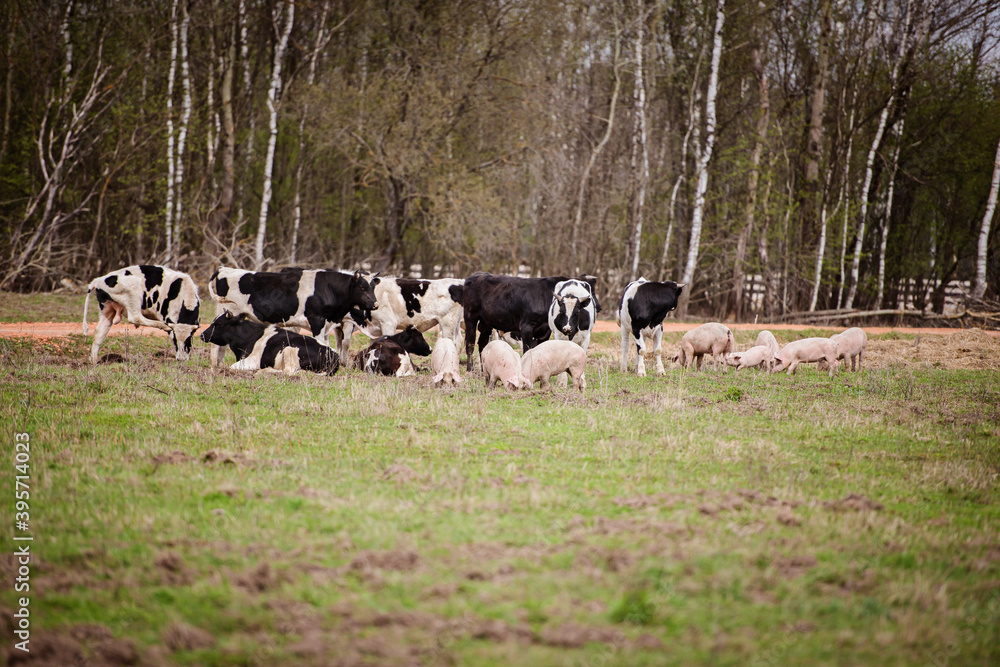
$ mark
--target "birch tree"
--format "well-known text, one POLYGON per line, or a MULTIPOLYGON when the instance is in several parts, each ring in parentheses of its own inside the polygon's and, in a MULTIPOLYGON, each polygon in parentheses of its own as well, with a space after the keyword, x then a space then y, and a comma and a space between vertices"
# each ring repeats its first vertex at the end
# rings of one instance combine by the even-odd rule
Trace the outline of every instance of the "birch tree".
POLYGON ((998 193, 1000 186, 1000 141, 998 146, 995 158, 993 174, 985 212, 980 229, 977 248, 976 274, 973 286, 972 295, 974 299, 982 299, 986 289, 986 273, 988 242, 992 220, 996 206, 998 193))
POLYGON ((860 264, 873 177, 874 163, 885 132, 890 112, 896 100, 896 89, 901 65, 905 57, 907 41, 910 30, 912 12, 911 8, 912 0, 907 0, 900 44, 897 57, 893 61, 888 84, 890 92, 889 96, 880 113, 878 126, 867 156, 865 178, 861 193, 861 207, 857 235, 853 255, 851 275, 851 283, 845 303, 843 308, 852 309, 859 281, 860 264))
POLYGON ((719 67, 722 49, 722 34, 725 21, 725 0, 718 0, 714 32, 712 57, 706 98, 705 117, 706 121, 705 134, 705 143, 700 156, 697 169, 697 181, 692 219, 692 229, 688 255, 682 282, 690 287, 683 291, 681 305, 678 309, 681 317, 685 316, 688 302, 690 298, 690 288, 697 262, 703 222, 708 179, 708 165, 711 158, 716 136, 716 101, 718 86, 719 67))
POLYGON ((179 33, 179 28, 177 20, 178 0, 173 0, 171 8, 170 27, 171 34, 170 61, 168 73, 166 103, 167 143, 167 183, 165 221, 165 260, 168 264, 172 261, 173 251, 173 219, 175 207, 174 201, 175 193, 175 170, 176 166, 174 158, 175 141, 173 103, 177 64, 179 33))
POLYGON ((645 16, 643 0, 637 0, 638 17, 635 45, 635 70, 634 95, 635 117, 633 137, 632 166, 636 184, 636 194, 633 208, 634 226, 631 248, 632 259, 631 264, 630 281, 634 281, 637 277, 642 234, 644 206, 647 184, 649 180, 649 167, 645 104, 646 96, 643 74, 643 55, 645 16))
MULTIPOLYGON (((174 173, 175 182, 173 191, 175 199, 175 212, 173 217, 174 227, 174 250, 179 251, 181 240, 183 205, 184 157, 186 141, 192 112, 192 99, 188 39, 190 20, 190 16, 185 3, 182 9, 183 17, 180 27, 181 79, 183 92, 182 103, 182 113, 178 130, 177 145, 174 173)), ((168 256, 168 261, 172 260, 172 256, 168 256)))
MULTIPOLYGON (((259 270, 263 264, 268 210, 272 192, 272 174, 278 133, 277 120, 280 99, 281 75, 282 64, 294 21, 295 2, 287 2, 287 15, 279 43, 275 46, 271 79, 267 99, 269 115, 269 142, 264 167, 264 176, 262 198, 255 247, 255 263, 259 270)), ((280 3, 275 10, 274 20, 276 25, 280 24, 281 12, 280 3)))
POLYGON ((890 230, 894 193, 895 179, 898 169, 904 123, 904 119, 900 119, 896 129, 896 144, 892 156, 888 181, 888 190, 885 199, 879 257, 877 286, 876 307, 882 307, 883 302, 887 243, 890 230))

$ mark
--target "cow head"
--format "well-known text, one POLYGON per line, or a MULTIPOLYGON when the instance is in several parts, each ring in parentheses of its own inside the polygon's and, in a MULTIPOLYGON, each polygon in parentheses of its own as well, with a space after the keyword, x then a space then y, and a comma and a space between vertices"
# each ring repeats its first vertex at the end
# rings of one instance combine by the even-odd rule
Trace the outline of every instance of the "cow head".
POLYGON ((355 307, 355 309, 362 311, 367 315, 366 321, 370 321, 371 311, 377 308, 378 306, 373 287, 379 283, 378 273, 372 275, 366 278, 366 275, 359 270, 353 274, 350 284, 349 291, 349 300, 355 307))
POLYGON ((222 346, 228 345, 232 339, 235 332, 239 325, 247 320, 247 316, 243 314, 236 316, 227 311, 215 319, 202 333, 200 337, 204 342, 222 346))
POLYGON ((555 287, 549 314, 551 327, 571 340, 581 330, 588 330, 593 326, 592 315, 596 310, 596 301, 593 296, 592 287, 586 282, 579 280, 568 280, 559 282, 555 287))
POLYGON ((388 337, 399 345, 410 354, 421 356, 426 356, 430 355, 432 350, 419 330, 412 325, 409 325, 401 332, 388 337))
POLYGON ((194 334, 198 327, 198 324, 171 324, 169 332, 169 337, 175 351, 175 359, 182 361, 187 360, 190 355, 192 340, 194 334))

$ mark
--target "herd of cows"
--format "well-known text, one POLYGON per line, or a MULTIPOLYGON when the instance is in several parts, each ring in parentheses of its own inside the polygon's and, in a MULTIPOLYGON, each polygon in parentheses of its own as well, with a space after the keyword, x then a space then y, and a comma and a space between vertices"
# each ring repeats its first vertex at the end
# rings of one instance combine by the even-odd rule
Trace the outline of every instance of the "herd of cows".
MULTIPOLYGON (((227 346, 236 357, 235 370, 271 369, 291 374, 300 369, 333 375, 343 363, 372 373, 402 377, 416 374, 410 355, 429 356, 434 385, 462 382, 458 361, 464 327, 466 372, 473 371, 477 334, 481 367, 489 387, 501 383, 508 389, 531 388, 538 381, 544 390, 555 375, 561 385, 571 377, 575 388, 584 391, 587 351, 599 306, 595 276, 526 278, 477 272, 464 279, 427 280, 386 277, 361 272, 291 268, 271 273, 220 267, 210 278, 208 287, 217 315, 200 337, 212 347, 210 357, 213 370, 222 364, 227 346), (361 352, 349 352, 351 336, 358 329, 373 339, 361 352), (440 333, 432 350, 422 335, 436 325, 440 333), (519 357, 510 339, 520 339, 523 355, 519 357)), ((87 334, 87 311, 91 292, 96 293, 100 314, 91 349, 91 362, 97 364, 100 348, 112 325, 122 320, 167 331, 178 361, 187 359, 200 321, 198 288, 189 275, 163 266, 133 265, 94 279, 88 286, 82 333, 87 334)), ((711 355, 715 369, 755 367, 794 373, 800 363, 817 363, 833 377, 841 359, 860 370, 868 339, 863 330, 855 327, 830 338, 805 338, 780 348, 772 333, 763 330, 750 350, 735 352, 732 332, 722 323, 708 323, 686 332, 673 359, 687 369, 711 355)), ((684 285, 670 281, 654 282, 640 278, 626 286, 615 313, 621 329, 621 371, 627 371, 631 340, 637 345, 637 375, 645 376, 645 357, 652 352, 658 374, 665 374, 661 353, 664 317, 676 307, 684 285)))

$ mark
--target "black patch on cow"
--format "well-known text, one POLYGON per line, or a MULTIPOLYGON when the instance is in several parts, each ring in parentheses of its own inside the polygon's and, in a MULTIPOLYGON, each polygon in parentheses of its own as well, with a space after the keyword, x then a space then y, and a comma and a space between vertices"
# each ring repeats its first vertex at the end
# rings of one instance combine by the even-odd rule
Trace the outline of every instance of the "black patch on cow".
POLYGON ((412 318, 417 312, 421 312, 419 297, 424 296, 426 293, 430 284, 429 281, 413 279, 397 279, 397 284, 399 288, 406 307, 408 317, 412 318))
POLYGON ((154 290, 150 296, 150 299, 151 303, 155 303, 159 302, 160 298, 159 291, 158 289, 154 290))
POLYGON ((591 329, 591 321, 590 312, 586 308, 586 304, 579 310, 579 318, 578 322, 579 330, 584 331, 591 329))
POLYGON ((164 272, 162 267, 153 265, 140 265, 139 267, 145 279, 145 289, 149 291, 162 284, 164 272))
POLYGON ((460 284, 449 286, 448 290, 451 298, 454 302, 461 304, 462 302, 464 290, 464 285, 460 284))
POLYGON ((118 282, 118 277, 112 274, 108 276, 105 280, 105 284, 110 288, 112 288, 116 286, 118 282))
POLYGON ((149 298, 148 294, 144 292, 142 296, 141 306, 141 310, 145 311, 151 308, 153 304, 149 298))
MULTIPOLYGON (((179 277, 170 284, 170 285, 165 299, 160 308, 160 313, 163 318, 166 318, 170 305, 170 303, 180 295, 183 283, 183 279, 179 277)), ((157 298, 154 294, 154 300, 157 298)))
POLYGON ((633 334, 637 339, 640 331, 645 328, 654 328, 662 323, 667 314, 676 308, 682 290, 675 282, 669 281, 662 282, 647 282, 640 284, 627 304, 629 314, 632 324, 633 334))
POLYGON ((98 306, 99 310, 103 310, 106 303, 112 300, 109 294, 105 291, 99 288, 95 289, 98 301, 98 306))
POLYGON ((224 297, 228 295, 229 287, 228 279, 219 278, 219 272, 217 269, 209 280, 210 284, 214 282, 215 284, 215 293, 217 296, 224 297))
POLYGON ((247 320, 245 315, 234 316, 227 312, 219 316, 200 336, 204 342, 222 346, 228 345, 238 360, 245 358, 251 351, 266 329, 266 325, 247 320))
POLYGON ((178 323, 181 324, 195 325, 199 323, 199 314, 200 304, 196 303, 194 309, 189 309, 182 303, 181 309, 178 316, 178 323))
POLYGON ((429 345, 423 337, 420 331, 412 325, 408 325, 403 331, 389 336, 382 336, 374 342, 391 341, 412 355, 423 356, 429 356, 432 351, 429 345))
MULTIPOLYGON (((290 270, 278 273, 270 272, 247 273, 240 277, 238 284, 241 293, 248 295, 248 302, 255 318, 263 322, 278 324, 287 321, 298 311, 298 300, 297 295, 302 274, 301 270, 290 270)), ((314 330, 314 334, 319 332, 314 330)))
POLYGON ((395 375, 401 365, 403 356, 407 353, 402 347, 393 341, 380 339, 375 341, 361 353, 365 366, 364 371, 389 376, 395 375))
POLYGON ((125 271, 124 269, 124 276, 130 276, 131 274, 130 270, 126 269, 125 271))

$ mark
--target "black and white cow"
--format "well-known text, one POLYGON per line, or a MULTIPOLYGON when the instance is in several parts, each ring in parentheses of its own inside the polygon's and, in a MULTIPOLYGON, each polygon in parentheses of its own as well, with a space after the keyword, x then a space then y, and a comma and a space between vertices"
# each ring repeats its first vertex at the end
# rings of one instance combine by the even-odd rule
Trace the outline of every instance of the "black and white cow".
MULTIPOLYGON (((378 307, 371 312, 371 324, 361 329, 372 338, 394 334, 398 329, 413 325, 422 333, 437 325, 441 335, 452 340, 459 346, 461 334, 463 279, 441 279, 431 280, 382 277, 374 287, 378 307)), ((341 356, 346 357, 354 330, 358 328, 355 318, 345 318, 342 329, 342 340, 339 331, 337 335, 341 356)))
MULTIPOLYGON (((524 278, 476 272, 465 279, 463 294, 463 310, 466 328, 465 339, 467 358, 467 371, 472 371, 477 329, 479 333, 479 347, 480 353, 489 341, 493 331, 510 332, 520 335, 524 352, 550 337, 551 332, 548 317, 556 285, 569 279, 565 277, 524 278)), ((581 277, 586 283, 596 279, 592 277, 581 277)))
MULTIPOLYGON (((280 272, 254 272, 231 268, 219 268, 209 280, 209 292, 217 304, 217 316, 227 311, 235 315, 244 314, 256 322, 281 326, 307 328, 322 344, 326 344, 328 325, 341 322, 350 312, 361 318, 370 317, 371 310, 378 307, 372 285, 379 280, 373 276, 370 282, 360 271, 353 273, 329 270, 286 269, 280 272)), ((220 347, 212 352, 212 366, 216 367, 221 361, 224 353, 220 347)))
POLYGON ((364 350, 360 352, 359 356, 363 370, 370 373, 390 376, 403 377, 415 375, 415 371, 408 353, 402 346, 387 337, 383 337, 373 342, 364 350))
POLYGON ((431 354, 432 350, 418 329, 412 325, 408 325, 404 330, 389 336, 382 336, 372 341, 370 345, 365 349, 352 356, 344 357, 352 360, 351 365, 355 368, 365 369, 367 354, 384 342, 390 342, 399 347, 409 354, 419 356, 427 356, 431 354))
POLYGON ((556 284, 548 316, 548 323, 556 340, 570 340, 578 344, 586 351, 589 345, 592 330, 596 321, 596 314, 602 310, 595 292, 596 277, 585 276, 586 280, 574 279, 566 280, 556 284))
POLYGON ((621 349, 620 368, 623 373, 627 371, 630 339, 634 339, 637 350, 637 375, 646 376, 644 358, 647 351, 646 339, 653 341, 653 351, 656 359, 656 371, 658 375, 665 375, 661 354, 662 335, 663 331, 662 322, 669 312, 677 307, 678 300, 685 285, 670 281, 654 282, 642 278, 626 285, 616 317, 621 329, 621 349))
POLYGON ((336 374, 340 364, 339 356, 335 351, 312 338, 290 330, 249 320, 245 314, 235 315, 225 311, 200 335, 203 341, 223 348, 228 345, 238 361, 231 367, 236 370, 254 370, 272 368, 291 374, 300 369, 330 375, 336 374))
POLYGON ((91 363, 97 364, 99 349, 113 324, 120 323, 124 311, 126 319, 137 327, 141 325, 154 327, 167 331, 178 360, 189 359, 192 337, 199 324, 200 302, 197 287, 189 275, 166 267, 153 265, 132 265, 95 279, 88 286, 83 315, 83 335, 88 334, 87 313, 91 291, 96 291, 100 315, 91 350, 91 363))

